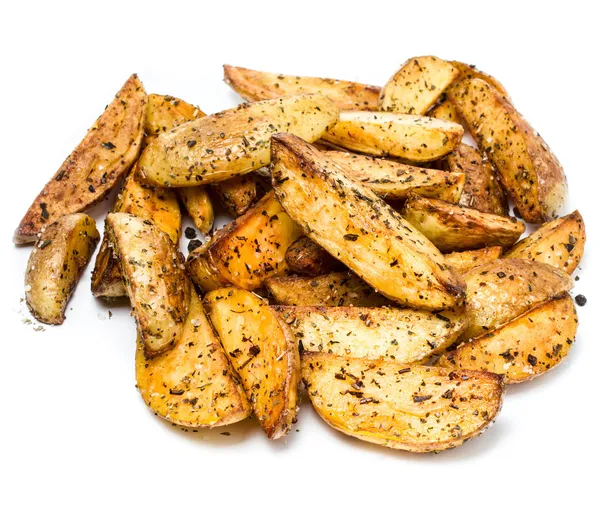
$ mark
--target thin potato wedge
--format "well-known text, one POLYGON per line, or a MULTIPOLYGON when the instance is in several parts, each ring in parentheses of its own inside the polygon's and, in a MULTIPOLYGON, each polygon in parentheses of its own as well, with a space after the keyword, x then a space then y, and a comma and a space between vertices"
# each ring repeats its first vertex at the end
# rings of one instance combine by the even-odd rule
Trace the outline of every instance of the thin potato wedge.
POLYGON ((525 225, 516 219, 482 212, 472 209, 460 207, 444 201, 411 195, 401 211, 402 217, 427 238, 443 253, 476 249, 488 246, 501 246, 505 248, 512 246, 525 230, 525 225))
POLYGON ((492 246, 492 247, 449 253, 444 255, 446 264, 462 275, 474 268, 494 261, 502 256, 503 248, 500 246, 492 246))
POLYGON ((156 136, 160 133, 168 131, 177 126, 185 122, 206 116, 199 108, 188 103, 178 98, 168 95, 149 94, 144 125, 144 130, 147 136, 156 136))
POLYGON ((345 266, 335 259, 320 246, 307 237, 303 236, 290 245, 286 251, 285 259, 291 271, 305 275, 314 276, 326 274, 335 271, 345 270, 345 266))
POLYGON ((103 199, 130 168, 139 155, 143 134, 143 122, 146 109, 147 95, 138 77, 134 74, 128 79, 112 101, 90 129, 82 141, 63 163, 56 174, 46 185, 36 198, 18 226, 13 238, 15 243, 33 242, 44 228, 63 215, 83 212, 103 199))
POLYGON ((44 229, 30 254, 25 275, 25 299, 31 313, 39 322, 56 325, 64 323, 66 306, 76 286, 82 272, 92 255, 100 237, 93 219, 83 213, 64 215, 44 229))
POLYGON ((245 175, 236 177, 211 185, 211 189, 216 195, 223 206, 233 217, 238 217, 244 214, 254 203, 257 199, 258 191, 256 178, 250 173, 245 175))
POLYGON ((218 334, 234 368, 239 375, 260 425, 270 439, 277 439, 288 433, 295 419, 298 402, 298 386, 300 379, 299 353, 294 339, 286 325, 281 321, 276 312, 257 296, 245 290, 233 288, 225 288, 210 292, 205 297, 203 302, 213 326, 218 334))
POLYGON ((312 403, 316 411, 329 425, 342 432, 356 438, 388 447, 413 452, 432 452, 453 448, 478 435, 492 423, 501 409, 505 387, 502 376, 488 372, 464 371, 425 366, 403 364, 396 361, 341 357, 326 353, 306 352, 302 356, 302 376, 312 403))
POLYGON ((548 371, 558 365, 567 355, 575 338, 578 322, 577 315, 573 301, 568 292, 556 298, 534 308, 528 312, 491 332, 461 345, 457 349, 442 356, 438 362, 438 366, 475 370, 489 371, 505 375, 506 383, 517 383, 532 379, 548 371))
POLYGON ((338 108, 325 96, 304 94, 248 104, 182 124, 168 132, 160 134, 148 144, 139 159, 139 176, 142 181, 154 185, 170 187, 185 187, 218 182, 259 169, 270 163, 270 136, 280 130, 295 134, 308 141, 318 140, 338 120, 338 108))
POLYGON ((212 229, 214 221, 214 213, 213 206, 208 193, 205 188, 201 186, 195 187, 184 187, 176 190, 178 195, 186 209, 187 212, 200 232, 206 234, 212 229))

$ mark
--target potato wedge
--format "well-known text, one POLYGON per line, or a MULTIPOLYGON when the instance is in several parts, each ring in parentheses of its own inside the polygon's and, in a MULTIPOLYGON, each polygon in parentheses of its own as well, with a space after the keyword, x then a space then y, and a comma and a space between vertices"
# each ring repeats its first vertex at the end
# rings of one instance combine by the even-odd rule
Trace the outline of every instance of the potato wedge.
POLYGON ((105 222, 107 233, 118 260, 126 291, 131 303, 137 324, 138 333, 147 357, 154 357, 174 346, 180 338, 189 309, 190 285, 185 275, 182 257, 169 237, 148 219, 125 213, 108 213, 105 222))
POLYGON ((237 374, 230 364, 226 354, 208 320, 198 296, 192 291, 189 312, 180 339, 173 348, 154 358, 146 358, 143 344, 138 340, 136 355, 136 381, 137 387, 146 405, 159 416, 175 424, 193 428, 215 427, 230 424, 244 419, 251 414, 251 407, 237 374))
POLYGON ((464 284, 457 274, 446 267, 443 257, 433 245, 370 190, 345 176, 335 164, 309 144, 291 134, 277 134, 272 137, 272 169, 273 186, 278 199, 289 216, 301 225, 306 235, 355 272, 360 277, 386 297, 413 308, 443 309, 457 305, 464 299, 464 284))
POLYGON ((178 98, 168 95, 149 94, 144 125, 144 130, 147 136, 156 136, 160 133, 168 131, 177 126, 185 122, 206 116, 199 108, 188 103, 178 98))
POLYGON ((212 229, 214 221, 214 212, 211 200, 205 188, 201 186, 195 187, 184 187, 176 190, 178 195, 186 209, 187 212, 200 232, 206 234, 212 229))
POLYGON ((381 198, 393 200, 405 200, 410 192, 429 197, 443 199, 456 204, 460 198, 465 181, 465 174, 461 172, 457 173, 407 165, 390 160, 380 159, 353 153, 334 151, 324 151, 325 156, 337 163, 348 177, 367 186, 381 198))
POLYGON ((427 116, 429 117, 441 119, 450 122, 463 125, 463 129, 464 127, 463 122, 456 108, 452 102, 448 99, 444 93, 440 98, 438 103, 434 106, 427 112, 427 116))
POLYGON ((46 185, 34 201, 21 221, 13 237, 14 243, 25 243, 35 241, 42 230, 61 216, 84 211, 103 199, 108 192, 114 187, 135 161, 139 153, 143 135, 143 122, 146 109, 147 96, 138 77, 134 74, 128 79, 112 101, 90 129, 82 141, 63 163, 56 174, 46 185))
POLYGON ((286 251, 285 259, 291 271, 305 275, 314 276, 326 274, 335 271, 339 271, 345 269, 344 265, 334 258, 318 244, 303 236, 290 245, 286 251))
POLYGON ((500 246, 493 246, 491 247, 450 253, 443 255, 447 265, 451 267, 460 274, 463 275, 475 267, 489 263, 494 261, 502 256, 503 248, 500 246))
POLYGON ((253 174, 247 174, 246 175, 234 177, 230 179, 211 185, 211 189, 216 195, 224 208, 232 215, 238 217, 244 214, 254 203, 257 199, 258 194, 257 181, 253 174))
POLYGON ((502 376, 488 372, 463 371, 426 366, 410 365, 383 359, 346 358, 320 352, 304 352, 302 356, 302 376, 312 403, 316 411, 329 425, 342 432, 356 438, 388 447, 413 452, 430 452, 451 449, 480 434, 493 422, 501 408, 505 389, 502 376))
POLYGON ((528 312, 493 331, 463 344, 456 349, 442 356, 437 366, 475 370, 489 371, 505 375, 506 383, 517 383, 532 379, 548 371, 556 366, 566 357, 575 338, 578 322, 575 306, 572 299, 567 292, 557 298, 537 306, 528 312))
POLYGON ((450 63, 434 56, 422 56, 409 59, 392 77, 382 89, 379 100, 379 110, 417 115, 423 115, 436 101, 448 86, 452 84, 462 73, 450 63))
POLYGON ((455 342, 466 326, 467 321, 463 311, 446 311, 435 313, 426 311, 400 308, 320 307, 295 307, 279 306, 274 308, 289 326, 301 350, 312 352, 325 352, 340 356, 374 359, 386 358, 405 363, 420 361, 434 354, 439 354, 455 342))
POLYGON ((562 270, 569 274, 573 273, 580 262, 583 255, 586 239, 585 225, 583 219, 577 210, 568 215, 547 223, 526 238, 516 243, 514 247, 505 253, 505 257, 526 259, 545 263, 562 270))
POLYGON ((499 176, 504 188, 515 204, 525 221, 532 223, 542 223, 556 217, 565 200, 567 188, 566 179, 562 167, 545 142, 505 98, 500 92, 481 79, 466 79, 448 88, 448 96, 455 105, 469 128, 470 132, 498 170, 499 176))
POLYGON ((218 334, 234 368, 237 372, 248 395, 254 412, 262 428, 270 439, 277 439, 288 433, 295 419, 298 402, 298 386, 300 379, 299 353, 293 336, 274 310, 260 298, 252 293, 241 289, 225 288, 210 292, 205 297, 203 302, 213 326, 218 334))
POLYGON ((149 143, 139 159, 139 177, 143 182, 153 185, 171 187, 185 187, 218 182, 259 169, 270 163, 270 136, 279 131, 287 131, 311 142, 321 137, 338 120, 338 108, 325 96, 305 94, 293 97, 287 97, 248 104, 243 104, 238 107, 182 124, 170 131, 159 135, 149 143))
POLYGON ((467 286, 466 308, 469 324, 461 337, 465 340, 477 337, 495 329, 521 315, 540 304, 561 295, 572 287, 572 281, 569 276, 560 270, 546 264, 521 259, 503 258, 475 268, 464 275, 467 286))
POLYGON ((471 65, 458 61, 449 61, 456 68, 460 70, 461 74, 460 79, 480 79, 488 83, 508 99, 509 99, 508 93, 504 86, 496 79, 490 75, 477 69, 475 65, 471 65))
POLYGON ((470 250, 490 246, 500 246, 507 248, 514 244, 525 230, 525 225, 516 219, 482 212, 472 209, 457 206, 441 200, 429 199, 414 195, 410 195, 401 212, 402 217, 427 238, 442 252, 448 252, 470 250))
POLYGON ((247 101, 258 101, 292 95, 297 95, 307 93, 316 93, 326 96, 332 100, 340 110, 376 110, 380 91, 379 87, 353 82, 334 79, 310 77, 303 77, 269 73, 224 64, 224 82, 247 101))
POLYGON ((438 119, 420 116, 385 112, 343 111, 334 127, 323 135, 323 139, 344 148, 376 156, 391 156, 411 160, 415 162, 427 162, 441 157, 453 150, 460 142, 464 132, 463 126, 438 119))
POLYGON ((194 283, 206 291, 227 286, 234 286, 250 290, 262 287, 264 280, 269 277, 284 274, 288 269, 285 259, 286 249, 302 234, 301 230, 284 211, 272 191, 241 217, 231 222, 221 230, 204 246, 192 251, 188 257, 186 267, 194 283))
POLYGON ((73 293, 81 274, 91 257, 100 237, 93 219, 83 213, 64 215, 44 229, 30 254, 25 275, 25 299, 31 313, 39 322, 56 325, 64 323, 66 306, 73 293))

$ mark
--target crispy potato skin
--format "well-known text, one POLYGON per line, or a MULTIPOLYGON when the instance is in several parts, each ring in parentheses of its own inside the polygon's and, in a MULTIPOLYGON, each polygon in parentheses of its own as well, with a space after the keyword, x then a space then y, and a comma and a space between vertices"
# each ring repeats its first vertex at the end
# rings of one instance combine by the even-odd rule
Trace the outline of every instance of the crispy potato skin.
POLYGON ((556 217, 566 198, 567 186, 566 179, 562 167, 543 139, 533 129, 500 92, 481 79, 466 79, 448 88, 448 96, 455 105, 482 150, 484 150, 497 169, 503 186, 519 210, 525 221, 532 223, 542 223, 556 217))
POLYGON ((64 323, 66 306, 84 269, 92 255, 100 237, 93 219, 86 215, 78 213, 62 216, 43 230, 30 255, 25 275, 26 303, 32 315, 40 322, 55 325, 64 323))
POLYGON ((228 180, 213 184, 210 188, 214 192, 225 209, 234 217, 238 217, 244 214, 252 205, 257 200, 258 192, 256 178, 251 173, 246 175, 234 177, 228 180))
POLYGON ((149 94, 144 125, 144 131, 147 136, 157 136, 159 133, 168 131, 177 126, 185 122, 206 116, 199 108, 188 103, 178 98, 166 95, 149 94))
POLYGON ((173 349, 167 351, 155 358, 146 358, 143 345, 139 340, 136 352, 136 381, 137 387, 146 405, 159 416, 175 424, 193 428, 215 427, 230 424, 247 418, 251 412, 251 408, 238 376, 231 366, 224 351, 207 318, 198 296, 192 292, 190 299, 190 309, 180 339, 173 349))
POLYGON ((568 215, 547 223, 526 238, 516 243, 514 247, 505 253, 506 258, 520 258, 545 263, 562 270, 569 274, 573 273, 580 262, 583 255, 586 239, 585 225, 582 216, 577 210, 568 215))
POLYGON ((132 306, 138 329, 138 333, 147 357, 154 357, 174 346, 180 338, 189 309, 190 291, 190 283, 184 273, 183 260, 172 241, 152 222, 130 214, 122 213, 108 213, 105 222, 108 236, 118 260, 126 291, 132 306))
POLYGON ((546 264, 520 259, 503 258, 475 268, 464 275, 467 286, 466 308, 469 324, 460 339, 465 340, 474 338, 493 330, 514 319, 536 306, 562 294, 572 288, 572 281, 569 276, 560 270, 546 264))
POLYGON ((143 135, 143 122, 146 109, 147 97, 141 82, 136 75, 131 75, 101 116, 97 120, 81 142, 63 163, 57 172, 36 198, 18 226, 13 238, 15 243, 33 242, 44 228, 63 215, 82 212, 102 200, 130 168, 139 154, 143 135))
POLYGON ((443 253, 476 249, 488 246, 501 246, 505 248, 512 246, 525 230, 525 224, 515 219, 481 212, 477 210, 461 207, 439 200, 423 198, 415 195, 411 195, 401 211, 402 217, 427 238, 443 253))
POLYGON ((91 280, 91 290, 94 297, 102 298, 107 301, 128 296, 123 283, 122 278, 116 255, 113 250, 106 235, 105 235, 101 243, 95 262, 91 280))
POLYGON ((526 313, 495 330, 480 337, 463 344, 455 350, 443 355, 438 362, 438 366, 475 370, 489 371, 506 375, 506 383, 517 383, 533 379, 558 365, 567 355, 575 338, 578 322, 575 306, 569 294, 565 293, 559 297, 536 307, 526 313))
POLYGON ((455 271, 462 275, 474 268, 494 261, 502 256, 503 248, 500 246, 493 246, 491 247, 450 253, 443 255, 448 266, 452 267, 455 271))
POLYGON ((344 148, 376 156, 391 156, 418 162, 427 162, 441 157, 454 149, 460 142, 464 132, 462 126, 439 119, 414 115, 392 113, 355 111, 342 111, 334 127, 322 136, 324 140, 344 148))
POLYGON ((478 435, 488 427, 501 409, 504 390, 503 377, 494 373, 456 370, 402 363, 382 359, 346 358, 324 353, 306 352, 302 354, 302 376, 312 403, 316 411, 329 425, 342 432, 356 438, 388 447, 413 452, 432 452, 453 448, 478 435))
POLYGON ((447 87, 451 85, 459 76, 462 72, 450 63, 434 56, 422 56, 409 59, 394 75, 382 89, 379 100, 379 110, 418 115, 423 115, 436 101, 447 87))
POLYGON ((297 96, 275 99, 249 104, 243 104, 238 107, 182 124, 170 131, 160 134, 148 144, 139 159, 139 176, 141 181, 153 185, 171 187, 185 187, 218 182, 259 169, 270 163, 270 135, 283 130, 295 134, 308 141, 318 140, 337 121, 339 112, 336 106, 325 96, 305 94, 297 96))
POLYGON ((279 134, 272 137, 272 169, 273 186, 278 199, 290 217, 302 226, 305 234, 388 298, 414 308, 440 309, 454 306, 461 303, 464 297, 464 284, 457 274, 447 268, 440 252, 424 237, 370 190, 345 176, 329 159, 314 148, 293 135, 279 134))
POLYGON ((340 110, 376 110, 380 91, 379 87, 342 80, 324 78, 292 76, 258 71, 224 64, 224 82, 230 86, 235 92, 248 101, 258 101, 292 95, 297 95, 307 93, 316 93, 326 96, 332 100, 340 110))
POLYGON ((212 203, 206 189, 200 185, 196 187, 185 187, 176 189, 178 195, 195 225, 202 233, 206 234, 212 229, 214 221, 214 212, 212 203))
POLYGON ((213 291, 206 295, 203 302, 213 326, 219 336, 233 367, 238 373, 251 403, 254 413, 269 439, 277 439, 288 433, 295 419, 298 403, 298 386, 300 379, 300 362, 298 349, 290 331, 272 308, 253 293, 235 288, 226 288, 213 291))
POLYGON ((334 258, 318 244, 303 236, 290 245, 285 254, 285 259, 291 271, 305 275, 314 276, 326 274, 335 271, 339 271, 345 269, 344 265, 334 258))

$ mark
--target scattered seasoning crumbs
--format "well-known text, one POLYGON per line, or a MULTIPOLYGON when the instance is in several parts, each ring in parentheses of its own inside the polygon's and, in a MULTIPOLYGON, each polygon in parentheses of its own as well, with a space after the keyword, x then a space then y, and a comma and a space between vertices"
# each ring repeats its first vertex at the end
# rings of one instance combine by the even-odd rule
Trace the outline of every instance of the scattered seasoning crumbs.
POLYGON ((587 302, 587 298, 583 295, 580 294, 575 297, 575 302, 576 302, 578 306, 582 307, 585 306, 587 302))
POLYGON ((196 239, 192 240, 188 243, 188 251, 190 252, 194 250, 202 245, 202 243, 200 240, 196 239))
POLYGON ((226 431, 227 432, 222 432, 219 434, 226 436, 231 436, 231 433, 226 431))
POLYGON ((195 229, 191 227, 187 227, 185 230, 185 234, 186 238, 190 239, 194 239, 197 237, 197 233, 195 229))

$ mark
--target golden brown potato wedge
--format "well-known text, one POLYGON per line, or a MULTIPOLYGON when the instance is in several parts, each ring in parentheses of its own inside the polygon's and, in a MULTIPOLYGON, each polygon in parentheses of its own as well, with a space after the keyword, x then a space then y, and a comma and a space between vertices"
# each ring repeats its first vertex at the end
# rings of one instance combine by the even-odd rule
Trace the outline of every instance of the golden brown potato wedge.
POLYGON ((346 267, 333 257, 319 245, 308 238, 303 236, 290 245, 285 254, 285 259, 291 271, 305 275, 314 276, 326 274, 335 271, 341 271, 346 267))
POLYGON ((215 427, 230 424, 244 419, 251 414, 251 408, 238 376, 230 364, 226 354, 207 318, 201 303, 196 293, 192 292, 190 299, 190 309, 180 338, 175 347, 154 358, 146 358, 143 345, 139 341, 136 353, 136 379, 137 387, 146 405, 159 416, 175 424, 190 427, 215 427))
POLYGON ((569 274, 573 273, 580 262, 583 255, 586 239, 585 225, 583 219, 577 210, 568 215, 547 223, 526 238, 516 243, 514 247, 505 253, 505 257, 526 259, 545 263, 562 270, 569 274))
POLYGON ((302 376, 312 403, 316 411, 329 425, 342 432, 356 438, 388 447, 414 452, 432 452, 453 448, 478 435, 490 425, 501 409, 504 391, 503 376, 488 372, 464 371, 399 363, 391 360, 341 357, 326 353, 306 352, 302 354, 302 376))
POLYGON ((176 190, 181 201, 189 215, 200 232, 206 234, 212 229, 214 221, 214 212, 211 200, 205 188, 201 186, 195 187, 184 187, 176 190))
POLYGON ((147 136, 155 136, 160 133, 168 131, 176 126, 194 119, 204 117, 205 113, 198 108, 178 98, 168 95, 149 94, 144 125, 144 130, 147 136))
POLYGON ((257 181, 253 174, 248 174, 239 176, 211 185, 211 189, 216 195, 223 206, 232 216, 238 217, 244 214, 254 203, 257 199, 258 194, 257 181))
POLYGON ((226 288, 213 291, 206 295, 203 302, 212 323, 234 368, 237 372, 248 395, 254 412, 262 428, 270 439, 277 439, 288 433, 295 418, 298 402, 298 386, 300 379, 299 353, 293 336, 274 310, 260 298, 251 292, 234 288, 226 288))
POLYGON ((456 68, 460 70, 461 74, 460 79, 472 79, 470 78, 480 79, 486 82, 496 89, 509 100, 508 93, 504 86, 496 79, 490 75, 477 69, 475 65, 471 65, 458 61, 449 61, 456 68))
POLYGON ((455 105, 480 147, 495 165, 504 188, 515 204, 525 221, 532 223, 542 223, 556 217, 565 200, 567 188, 566 180, 562 167, 545 142, 505 98, 500 92, 481 79, 466 79, 448 88, 448 96, 455 105))
POLYGON ((546 372, 558 365, 567 355, 575 338, 578 322, 575 306, 568 292, 558 298, 539 305, 528 312, 491 332, 461 345, 457 349, 442 356, 437 366, 475 370, 489 371, 505 375, 506 383, 516 383, 529 380, 546 372))
POLYGON ((440 98, 438 103, 430 109, 427 113, 428 117, 436 118, 463 125, 463 122, 456 108, 452 102, 448 99, 444 93, 440 98))
POLYGON ((503 248, 500 246, 492 246, 492 247, 449 253, 444 255, 446 264, 462 275, 474 268, 494 261, 502 256, 503 248))
POLYGON ((174 346, 180 338, 189 309, 190 285, 185 275, 182 257, 168 236, 149 220, 126 213, 108 213, 105 222, 107 233, 118 260, 126 291, 132 306, 138 329, 138 333, 147 357, 154 357, 174 346))
POLYGON ((568 275, 562 271, 546 264, 520 259, 503 258, 475 268, 464 275, 467 286, 466 308, 469 324, 461 337, 465 340, 477 337, 495 329, 542 303, 561 295, 572 287, 572 281, 568 275))
POLYGON ((454 343, 466 326, 467 321, 463 311, 444 311, 440 313, 402 308, 316 307, 299 307, 279 306, 274 308, 289 326, 301 350, 312 352, 327 352, 339 356, 375 359, 385 358, 407 363, 420 361, 434 354, 440 353, 454 343))
POLYGON ((422 56, 409 59, 394 75, 382 89, 379 100, 379 110, 418 115, 423 115, 436 101, 448 86, 452 84, 462 72, 450 63, 434 56, 422 56))
POLYGON ((66 306, 76 286, 82 272, 90 259, 99 240, 99 234, 96 228, 95 221, 85 214, 78 213, 62 216, 44 229, 30 254, 25 275, 25 299, 31 313, 39 322, 57 325, 64 323, 66 306))
POLYGON ((403 218, 424 235, 442 252, 449 252, 476 249, 488 246, 501 246, 506 248, 514 244, 525 230, 525 225, 516 219, 482 212, 472 209, 460 207, 441 200, 423 198, 412 194, 405 204, 401 212, 403 218))
POLYGON ((288 246, 301 236, 301 230, 284 211, 272 191, 241 217, 228 224, 203 246, 192 251, 188 257, 186 267, 193 281, 202 289, 206 291, 230 285, 250 290, 256 289, 262 286, 265 279, 271 276, 281 275, 288 270, 285 255, 288 246))
POLYGON ((46 185, 36 198, 18 226, 13 238, 15 243, 33 242, 44 228, 62 216, 84 211, 103 199, 135 162, 139 153, 143 135, 143 124, 147 100, 146 92, 136 74, 128 79, 112 101, 90 129, 82 141, 63 163, 56 174, 46 185))
POLYGON ((160 134, 148 144, 139 159, 139 176, 142 181, 153 185, 171 187, 184 187, 218 182, 259 169, 270 163, 270 136, 279 131, 289 132, 311 142, 321 137, 338 119, 338 109, 326 96, 306 94, 241 105, 232 109, 185 123, 168 132, 160 134))
POLYGON ((441 309, 455 306, 464 300, 464 284, 457 274, 447 268, 442 255, 433 245, 383 201, 367 188, 345 176, 327 157, 294 135, 279 134, 272 136, 272 174, 274 190, 283 207, 290 217, 303 227, 304 233, 386 297, 413 308, 441 309))
POLYGON ((349 111, 342 111, 334 127, 323 135, 323 139, 344 148, 376 156, 391 156, 411 160, 415 162, 427 162, 442 157, 451 151, 460 143, 464 130, 462 126, 439 119, 414 115, 383 112, 349 111))
POLYGON ((269 73, 224 64, 224 80, 235 92, 248 101, 257 101, 307 93, 317 93, 328 97, 342 110, 376 110, 380 91, 379 87, 353 82, 334 79, 310 77, 303 77, 269 73))

